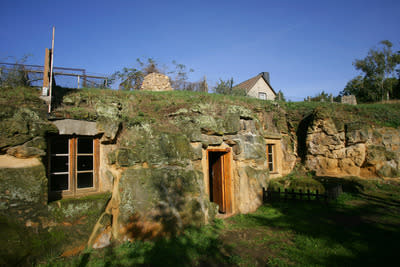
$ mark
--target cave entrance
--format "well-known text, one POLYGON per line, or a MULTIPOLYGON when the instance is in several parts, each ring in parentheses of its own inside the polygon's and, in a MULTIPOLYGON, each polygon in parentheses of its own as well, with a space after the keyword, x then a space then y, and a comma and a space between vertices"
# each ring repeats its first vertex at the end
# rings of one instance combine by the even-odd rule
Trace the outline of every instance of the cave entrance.
POLYGON ((216 203, 219 207, 219 212, 224 214, 233 212, 232 211, 231 180, 231 152, 230 148, 225 149, 208 149, 208 163, 209 185, 209 191, 210 201, 216 203))

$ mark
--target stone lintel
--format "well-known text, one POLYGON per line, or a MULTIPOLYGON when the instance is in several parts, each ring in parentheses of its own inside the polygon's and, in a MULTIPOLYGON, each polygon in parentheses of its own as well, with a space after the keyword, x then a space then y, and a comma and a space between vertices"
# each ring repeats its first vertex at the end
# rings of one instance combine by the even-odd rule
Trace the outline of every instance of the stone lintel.
POLYGON ((93 136, 99 133, 96 127, 96 122, 83 121, 79 120, 67 119, 63 119, 65 120, 61 120, 53 121, 53 124, 58 128, 60 136, 61 135, 72 135, 72 134, 88 136, 93 136))

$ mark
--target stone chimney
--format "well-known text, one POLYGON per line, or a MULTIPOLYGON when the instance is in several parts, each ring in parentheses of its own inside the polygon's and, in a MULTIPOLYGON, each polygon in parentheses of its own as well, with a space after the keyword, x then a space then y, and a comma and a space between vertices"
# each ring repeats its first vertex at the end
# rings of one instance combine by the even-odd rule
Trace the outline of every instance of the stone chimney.
POLYGON ((269 85, 270 83, 270 76, 269 72, 262 72, 260 73, 263 77, 268 83, 269 85))

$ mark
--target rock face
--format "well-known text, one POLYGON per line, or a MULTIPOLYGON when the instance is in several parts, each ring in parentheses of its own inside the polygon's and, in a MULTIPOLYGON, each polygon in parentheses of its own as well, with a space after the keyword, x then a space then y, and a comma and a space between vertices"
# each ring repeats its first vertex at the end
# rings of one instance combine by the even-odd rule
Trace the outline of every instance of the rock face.
POLYGON ((163 74, 159 73, 150 73, 144 77, 143 84, 142 82, 141 90, 148 91, 172 91, 173 89, 170 84, 169 77, 163 74))
MULTIPOLYGON (((267 187, 268 171, 266 161, 266 143, 260 123, 254 118, 255 114, 243 107, 231 106, 228 113, 216 117, 211 106, 195 106, 191 110, 182 109, 167 116, 179 130, 174 133, 160 132, 155 126, 145 124, 123 129, 118 138, 118 145, 106 154, 108 168, 112 173, 114 183, 112 198, 106 213, 113 217, 112 230, 113 238, 119 240, 131 240, 137 238, 149 238, 161 235, 175 234, 183 229, 187 225, 202 225, 213 219, 218 212, 218 206, 210 200, 209 151, 232 151, 230 179, 231 183, 232 207, 231 213, 245 213, 253 211, 262 204, 262 189, 267 187)), ((100 231, 96 234, 100 240, 106 233, 100 231)))
POLYGON ((317 172, 317 175, 374 177, 378 176, 383 177, 398 177, 400 165, 400 144, 400 129, 384 128, 377 129, 358 123, 354 123, 344 124, 339 122, 335 123, 328 114, 324 113, 321 109, 316 109, 311 116, 311 121, 307 131, 308 131, 306 142, 306 154, 305 161, 308 168, 317 172))
MULTIPOLYGON (((66 255, 71 255, 86 245, 97 248, 104 247, 114 242, 138 239, 148 239, 163 235, 175 235, 190 225, 200 226, 207 223, 217 216, 252 212, 262 204, 263 190, 267 188, 270 179, 288 174, 300 159, 310 171, 315 171, 318 175, 376 177, 399 177, 400 129, 375 127, 359 122, 345 123, 334 118, 320 107, 307 117, 294 120, 277 103, 256 108, 247 103, 242 105, 232 102, 220 103, 208 95, 192 95, 181 101, 167 99, 155 104, 151 102, 167 94, 158 94, 117 92, 111 91, 83 91, 65 96, 64 108, 56 110, 55 114, 61 114, 58 120, 48 121, 45 114, 24 107, 20 109, 9 109, 0 113, 0 224, 7 226, 0 229, 0 234, 7 236, 8 232, 13 233, 13 239, 19 248, 37 242, 31 237, 48 238, 54 235, 61 240, 50 244, 66 255), (95 136, 97 146, 95 161, 98 165, 98 187, 87 195, 48 202, 48 158, 47 139, 50 134, 54 138, 59 136, 95 136), (144 94, 145 98, 137 99, 139 94, 144 94), (214 194, 215 190, 220 190, 220 194, 214 194)), ((12 249, 0 248, 0 252, 5 251, 11 255, 12 249)), ((27 255, 14 255, 16 259, 27 255)))

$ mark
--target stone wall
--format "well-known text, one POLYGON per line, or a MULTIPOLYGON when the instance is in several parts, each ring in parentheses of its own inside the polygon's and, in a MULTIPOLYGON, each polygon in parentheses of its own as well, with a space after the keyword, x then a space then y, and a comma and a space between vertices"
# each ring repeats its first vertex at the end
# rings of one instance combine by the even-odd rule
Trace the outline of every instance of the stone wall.
POLYGON ((342 104, 346 104, 357 105, 357 101, 355 96, 353 95, 349 95, 345 96, 342 96, 341 98, 341 102, 342 104))
POLYGON ((141 90, 150 91, 172 91, 173 89, 170 84, 170 82, 169 77, 163 74, 159 73, 150 73, 144 77, 143 84, 142 82, 141 90))

